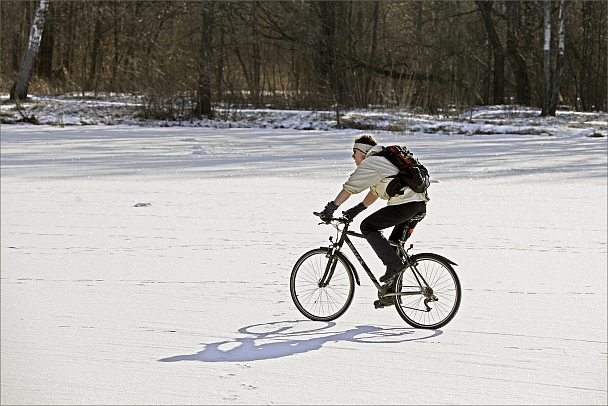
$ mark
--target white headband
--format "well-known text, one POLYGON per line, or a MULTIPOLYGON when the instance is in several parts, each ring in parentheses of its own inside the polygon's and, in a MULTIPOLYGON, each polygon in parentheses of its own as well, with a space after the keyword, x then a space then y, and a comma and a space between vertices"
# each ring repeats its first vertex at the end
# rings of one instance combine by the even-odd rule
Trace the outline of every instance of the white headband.
POLYGON ((365 154, 367 154, 369 150, 373 148, 373 146, 368 144, 361 143, 355 142, 354 145, 353 149, 359 150, 365 154))

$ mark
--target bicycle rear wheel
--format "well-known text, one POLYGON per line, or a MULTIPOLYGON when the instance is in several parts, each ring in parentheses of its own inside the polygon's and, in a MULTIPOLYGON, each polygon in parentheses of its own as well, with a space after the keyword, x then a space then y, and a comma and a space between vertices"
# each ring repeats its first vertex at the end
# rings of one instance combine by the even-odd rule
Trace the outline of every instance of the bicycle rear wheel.
POLYGON ((354 280, 350 264, 346 258, 339 254, 330 256, 328 248, 318 248, 305 253, 296 263, 291 273, 290 284, 291 295, 295 305, 302 314, 311 320, 320 321, 334 320, 343 314, 351 304, 354 293, 354 280), (330 279, 322 283, 330 259, 337 262, 330 279))
POLYGON ((395 305, 399 314, 405 322, 416 328, 436 329, 445 325, 455 316, 459 308, 461 299, 461 287, 458 277, 450 263, 441 257, 431 254, 418 254, 411 257, 415 265, 407 268, 395 281, 395 290, 398 294, 395 298, 395 305), (428 288, 424 283, 422 279, 428 283, 428 288))

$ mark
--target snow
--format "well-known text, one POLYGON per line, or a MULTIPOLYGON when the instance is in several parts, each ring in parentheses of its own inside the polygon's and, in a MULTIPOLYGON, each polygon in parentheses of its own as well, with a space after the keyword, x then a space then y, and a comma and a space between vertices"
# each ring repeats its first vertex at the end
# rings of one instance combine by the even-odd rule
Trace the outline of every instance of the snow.
MULTIPOLYGON (((55 111, 37 110, 47 125, 1 125, 1 404, 607 404, 607 144, 605 115, 563 112, 555 119, 541 119, 529 110, 496 106, 451 118, 404 114, 399 117, 383 113, 389 123, 407 119, 407 132, 372 131, 382 144, 405 143, 432 172, 428 213, 411 238, 415 252, 435 252, 454 260, 464 290, 462 304, 454 320, 439 330, 418 330, 406 325, 393 308, 374 309, 375 288, 363 273, 350 310, 333 322, 307 321, 294 307, 289 294, 289 274, 298 257, 310 249, 327 245, 332 228, 320 224, 311 213, 333 199, 352 170, 352 139, 364 131, 335 129, 330 121, 313 122, 313 130, 301 131, 314 112, 252 112, 248 123, 146 123, 126 121, 111 126, 74 110, 93 125, 59 125, 55 111)), ((381 264, 364 241, 355 241, 377 276, 382 272, 381 264)), ((378 123, 372 112, 348 112, 378 123)), ((363 196, 353 196, 344 207, 358 203, 363 196)), ((379 201, 360 218, 384 203, 379 201)))

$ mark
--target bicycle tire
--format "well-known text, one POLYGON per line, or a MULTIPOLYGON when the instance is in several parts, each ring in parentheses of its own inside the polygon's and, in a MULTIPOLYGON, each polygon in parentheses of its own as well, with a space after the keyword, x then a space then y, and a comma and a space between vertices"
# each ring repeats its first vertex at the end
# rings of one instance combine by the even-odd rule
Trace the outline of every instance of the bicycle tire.
POLYGON ((290 290, 293 302, 301 313, 308 318, 315 321, 328 321, 336 319, 346 311, 352 302, 354 294, 354 279, 352 271, 352 264, 341 254, 337 253, 330 257, 328 248, 317 248, 302 255, 295 264, 291 274, 290 283, 290 290), (319 281, 323 276, 330 259, 335 259, 337 263, 332 277, 327 286, 319 286, 319 281))
POLYGON ((399 314, 404 321, 415 328, 434 329, 444 326, 451 321, 456 314, 460 306, 462 293, 459 279, 451 264, 441 257, 433 254, 423 253, 410 257, 415 265, 409 267, 397 277, 394 283, 395 292, 402 293, 411 293, 407 295, 399 295, 395 297, 395 306, 399 314), (421 292, 413 271, 414 266, 433 290, 434 294, 438 300, 429 302, 430 311, 425 303, 426 298, 421 292), (413 294, 416 290, 420 294, 413 294))

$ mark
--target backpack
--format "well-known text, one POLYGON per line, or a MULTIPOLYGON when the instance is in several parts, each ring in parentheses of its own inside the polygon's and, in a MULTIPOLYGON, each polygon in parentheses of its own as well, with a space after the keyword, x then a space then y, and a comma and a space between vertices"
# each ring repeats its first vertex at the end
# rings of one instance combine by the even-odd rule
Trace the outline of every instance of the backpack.
POLYGON ((393 146, 383 147, 382 151, 378 152, 377 155, 385 157, 390 162, 399 169, 399 173, 393 177, 386 189, 386 193, 391 197, 398 194, 402 194, 401 189, 406 186, 417 193, 425 193, 430 185, 430 177, 428 171, 410 151, 406 147, 394 145, 393 146))

